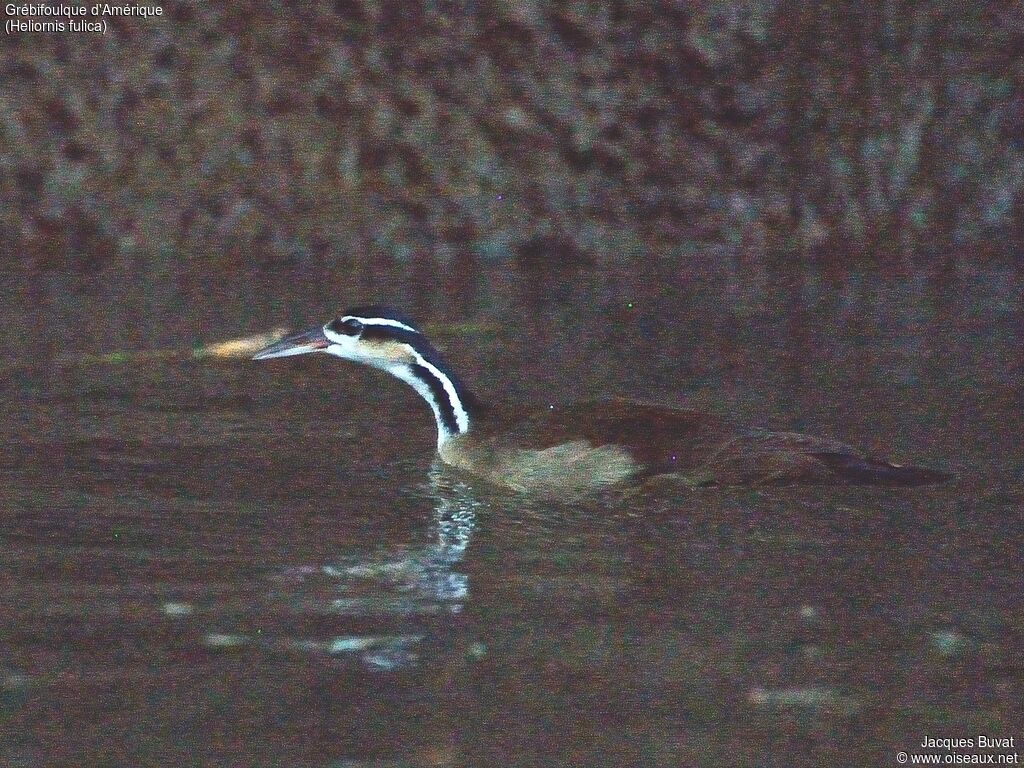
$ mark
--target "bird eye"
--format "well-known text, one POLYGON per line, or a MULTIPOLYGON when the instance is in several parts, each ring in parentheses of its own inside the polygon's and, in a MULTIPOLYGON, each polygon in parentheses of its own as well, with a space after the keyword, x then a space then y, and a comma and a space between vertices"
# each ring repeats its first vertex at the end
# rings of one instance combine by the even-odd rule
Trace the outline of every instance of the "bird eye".
POLYGON ((346 319, 338 318, 334 320, 328 325, 328 329, 337 334, 353 336, 358 335, 363 329, 363 323, 356 319, 351 317, 346 319))

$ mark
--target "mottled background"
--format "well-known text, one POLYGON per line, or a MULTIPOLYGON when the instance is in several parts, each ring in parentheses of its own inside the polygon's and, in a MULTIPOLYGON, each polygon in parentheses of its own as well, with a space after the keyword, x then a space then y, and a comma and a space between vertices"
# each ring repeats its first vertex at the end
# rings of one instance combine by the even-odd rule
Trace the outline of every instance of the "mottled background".
POLYGON ((0 763, 6 765, 571 766, 883 766, 927 736, 1024 736, 1022 569, 1024 309, 1024 6, 997 2, 842 2, 544 3, 342 1, 163 3, 164 18, 112 20, 107 35, 17 34, 0 39, 0 549, 0 763), (546 401, 615 394, 704 407, 744 424, 811 430, 955 473, 955 484, 919 492, 715 490, 583 510, 531 503, 431 480, 432 428, 427 410, 399 385, 328 359, 258 365, 190 356, 204 342, 321 322, 348 304, 390 302, 418 318, 482 396, 546 401))
POLYGON ((3 248, 32 272, 71 272, 83 279, 126 280, 145 264, 151 279, 173 276, 185 295, 213 273, 239 276, 288 267, 340 290, 373 283, 385 267, 459 264, 458 274, 495 265, 545 267, 554 262, 622 272, 722 261, 877 265, 891 272, 944 271, 1014 255, 1021 242, 1024 147, 1021 4, 992 2, 707 2, 683 3, 339 2, 165 3, 161 20, 115 19, 108 35, 14 35, 2 46, 3 248))

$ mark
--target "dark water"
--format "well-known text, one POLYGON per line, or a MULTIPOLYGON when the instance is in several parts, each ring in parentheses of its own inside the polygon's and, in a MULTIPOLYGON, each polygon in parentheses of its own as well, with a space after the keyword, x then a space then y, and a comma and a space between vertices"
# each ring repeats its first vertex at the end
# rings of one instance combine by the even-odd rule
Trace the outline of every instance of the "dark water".
POLYGON ((42 303, 28 298, 6 326, 11 365, 5 370, 0 475, 3 598, 0 608, 0 765, 564 766, 888 765, 927 736, 1024 736, 1021 433, 1021 283, 1014 273, 991 272, 939 287, 921 281, 857 277, 676 283, 653 299, 624 282, 527 295, 496 285, 448 315, 426 299, 418 309, 435 328, 456 319, 463 330, 438 339, 482 393, 557 399, 623 393, 728 412, 740 423, 792 427, 835 435, 957 473, 956 484, 911 492, 862 489, 705 490, 581 505, 548 505, 468 485, 433 468, 429 412, 398 384, 332 360, 293 360, 270 364, 161 360, 102 363, 75 355, 134 348, 189 347, 194 341, 254 332, 288 321, 319 319, 338 307, 312 289, 305 309, 259 306, 240 292, 210 309, 183 314, 103 292, 75 299, 52 287, 42 303))

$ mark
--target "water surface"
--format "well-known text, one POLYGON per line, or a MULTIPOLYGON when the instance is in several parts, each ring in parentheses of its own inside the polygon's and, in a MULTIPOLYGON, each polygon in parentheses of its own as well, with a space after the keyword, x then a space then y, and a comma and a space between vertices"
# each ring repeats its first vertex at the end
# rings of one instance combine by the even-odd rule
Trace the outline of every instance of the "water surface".
MULTIPOLYGON (((887 765, 927 735, 1023 736, 1021 556, 1020 281, 982 274, 950 289, 876 277, 766 287, 756 280, 712 282, 636 303, 628 287, 578 285, 567 293, 487 296, 458 319, 426 307, 432 328, 457 319, 470 329, 438 339, 483 394, 559 399, 622 393, 719 410, 741 423, 818 431, 953 471, 960 479, 947 487, 895 492, 860 488, 709 489, 569 505, 531 501, 452 478, 433 465, 430 413, 401 385, 332 360, 292 360, 261 364, 162 360, 100 364, 73 356, 133 347, 110 297, 58 298, 27 310, 6 329, 15 361, 5 375, 0 471, 3 601, 0 605, 0 762, 7 765, 569 766, 887 765)), ((289 318, 240 300, 203 322, 149 307, 134 348, 188 347, 201 330, 206 339, 260 331, 289 318)), ((337 308, 323 300, 303 321, 337 308)))

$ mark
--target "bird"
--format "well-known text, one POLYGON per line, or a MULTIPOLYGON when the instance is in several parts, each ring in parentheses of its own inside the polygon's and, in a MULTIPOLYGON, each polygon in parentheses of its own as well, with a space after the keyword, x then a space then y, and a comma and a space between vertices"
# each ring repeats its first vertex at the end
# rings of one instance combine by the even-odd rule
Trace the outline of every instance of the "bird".
POLYGON ((284 338, 257 352, 252 359, 259 361, 320 352, 387 372, 413 388, 431 408, 437 428, 437 455, 442 463, 469 476, 521 493, 570 497, 640 484, 653 478, 675 478, 690 486, 766 486, 796 484, 852 484, 913 487, 947 481, 951 476, 935 469, 902 465, 868 455, 839 440, 794 432, 757 430, 733 434, 723 419, 712 414, 624 398, 596 400, 534 408, 485 402, 473 394, 415 322, 400 311, 382 306, 351 307, 322 326, 284 338))

